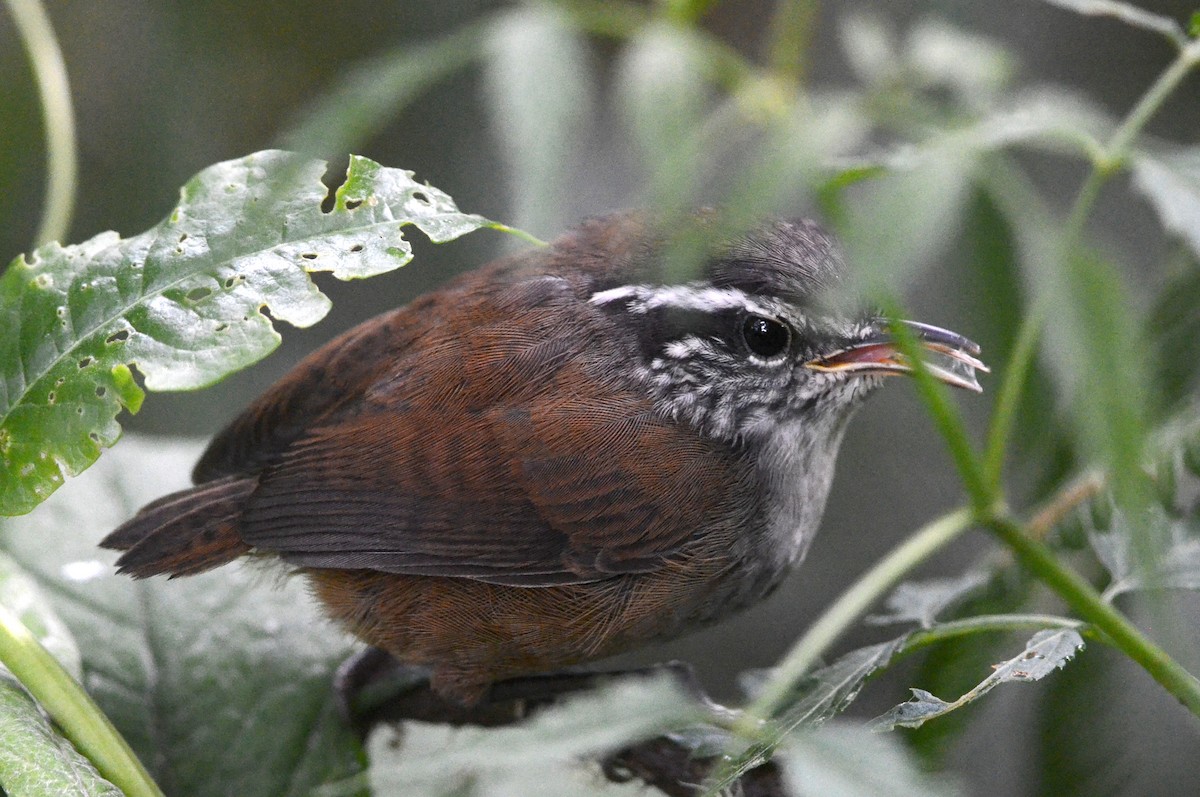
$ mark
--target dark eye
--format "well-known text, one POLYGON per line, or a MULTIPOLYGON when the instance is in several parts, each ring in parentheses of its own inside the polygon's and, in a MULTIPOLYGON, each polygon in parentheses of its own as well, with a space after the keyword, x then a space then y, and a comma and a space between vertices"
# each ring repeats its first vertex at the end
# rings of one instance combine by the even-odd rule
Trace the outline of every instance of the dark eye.
POLYGON ((760 316, 748 316, 742 323, 742 336, 749 351, 760 358, 771 358, 779 355, 787 349, 790 341, 790 329, 784 324, 776 320, 760 316))

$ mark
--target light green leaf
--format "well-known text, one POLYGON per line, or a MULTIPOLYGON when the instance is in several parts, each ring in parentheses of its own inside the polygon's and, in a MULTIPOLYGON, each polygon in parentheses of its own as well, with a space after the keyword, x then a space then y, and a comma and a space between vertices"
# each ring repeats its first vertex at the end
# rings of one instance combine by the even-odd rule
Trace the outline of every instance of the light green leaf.
POLYGON ((361 748, 337 715, 331 683, 332 671, 351 650, 350 640, 320 614, 300 579, 282 579, 261 567, 230 565, 203 575, 172 580, 154 579, 137 582, 114 573, 111 554, 95 549, 96 541, 150 499, 183 486, 201 447, 160 440, 129 439, 28 516, 5 520, 0 528, 7 552, 36 580, 74 636, 83 655, 84 684, 169 795, 303 796, 320 783, 352 775, 361 765, 361 748))
POLYGON ((951 144, 930 152, 911 168, 893 170, 876 179, 850 186, 844 221, 838 228, 848 256, 864 286, 866 294, 873 298, 898 294, 901 286, 907 285, 922 266, 934 259, 957 231, 973 172, 977 163, 977 153, 951 144))
POLYGON ((47 597, 32 577, 28 574, 8 555, 0 551, 0 605, 12 612, 46 650, 51 653, 70 675, 77 680, 81 679, 82 666, 80 653, 74 639, 66 626, 54 612, 47 597))
POLYGON ((777 758, 783 765, 796 795, 803 797, 946 797, 962 793, 952 782, 923 773, 914 758, 896 739, 873 733, 864 727, 835 721, 811 732, 797 734, 780 748, 777 758))
POLYGON ((1110 528, 1103 533, 1091 528, 1088 537, 1097 556, 1112 575, 1112 581, 1102 594, 1106 601, 1111 601, 1121 594, 1144 589, 1177 589, 1200 590, 1200 538, 1197 534, 1196 518, 1170 518, 1158 507, 1146 510, 1147 516, 1136 529, 1131 528, 1126 514, 1120 509, 1113 510, 1110 528), (1136 550, 1132 534, 1150 525, 1156 530, 1155 537, 1164 541, 1163 547, 1154 561, 1148 562, 1136 550))
POLYGON ((895 76, 900 58, 900 46, 889 25, 878 15, 866 13, 856 13, 845 16, 841 21, 838 28, 841 46, 852 69, 860 81, 870 85, 880 83, 895 76))
POLYGON ((413 257, 402 227, 413 224, 438 243, 493 224, 480 217, 461 213, 445 193, 413 181, 411 173, 355 156, 331 211, 321 209, 328 190, 320 181, 326 164, 280 151, 266 151, 210 167, 185 184, 179 205, 163 222, 142 234, 123 240, 110 231, 73 247, 50 244, 12 262, 0 282, 0 515, 27 512, 69 477, 89 466, 121 433, 116 417, 123 407, 136 412, 144 396, 130 369, 136 367, 150 390, 180 390, 204 387, 262 358, 280 342, 272 320, 308 327, 323 317, 331 304, 312 282, 308 272, 328 271, 340 279, 374 276, 406 264, 413 257))
POLYGON ((1200 258, 1200 146, 1157 154, 1139 151, 1132 158, 1133 185, 1145 195, 1157 212, 1164 226, 1179 236, 1190 248, 1195 255, 1200 258))
POLYGON ((488 107, 509 167, 514 193, 516 226, 542 236, 556 235, 569 221, 568 195, 569 178, 577 153, 574 147, 586 133, 592 112, 592 89, 588 53, 584 40, 563 13, 548 4, 530 4, 501 15, 493 21, 486 42, 485 87, 488 107))
POLYGON ((939 19, 927 19, 916 24, 907 36, 904 58, 927 85, 951 87, 962 101, 979 105, 1006 86, 1015 70, 1012 56, 995 40, 957 28, 939 19))
POLYGON ((698 134, 712 96, 713 67, 695 33, 690 29, 664 23, 655 23, 642 28, 623 50, 617 67, 616 88, 625 118, 639 146, 644 171, 650 176, 652 194, 649 200, 653 207, 676 209, 693 202, 699 188, 702 141, 698 134))
POLYGON ((865 621, 877 625, 914 622, 926 629, 933 627, 939 614, 979 592, 981 588, 990 582, 992 574, 982 569, 972 569, 957 577, 949 577, 902 583, 886 599, 886 613, 869 616, 865 621))
POLYGON ((389 728, 378 729, 369 740, 370 782, 375 794, 504 796, 524 796, 574 794, 631 794, 645 791, 638 783, 632 793, 628 787, 604 786, 597 768, 588 769, 587 759, 664 733, 704 718, 698 707, 670 677, 653 678, 637 677, 623 679, 540 712, 521 725, 491 729, 446 727, 407 723, 402 732, 389 728))
POLYGON ((0 790, 9 797, 120 797, 121 792, 98 774, 93 766, 75 750, 73 746, 54 731, 34 702, 7 671, 0 670, 0 790))
POLYGON ((908 639, 908 634, 889 641, 851 651, 843 655, 834 663, 813 672, 800 686, 804 696, 788 708, 779 719, 780 725, 787 729, 821 723, 844 711, 857 696, 870 676, 887 665, 908 639))
POLYGON ((1131 4, 1114 0, 1043 0, 1043 2, 1084 15, 1112 17, 1132 26, 1162 34, 1171 40, 1181 44, 1185 42, 1187 37, 1182 28, 1174 19, 1150 12, 1131 4))
POLYGON ((1028 682, 1038 680, 1065 665, 1085 644, 1077 631, 1070 629, 1048 629, 1036 633, 1029 641, 1020 655, 994 666, 994 671, 975 687, 953 702, 947 702, 922 689, 912 689, 914 697, 909 701, 897 706, 874 721, 872 726, 878 730, 891 730, 897 727, 917 728, 928 720, 945 714, 972 702, 1002 683, 1011 682, 1028 682))

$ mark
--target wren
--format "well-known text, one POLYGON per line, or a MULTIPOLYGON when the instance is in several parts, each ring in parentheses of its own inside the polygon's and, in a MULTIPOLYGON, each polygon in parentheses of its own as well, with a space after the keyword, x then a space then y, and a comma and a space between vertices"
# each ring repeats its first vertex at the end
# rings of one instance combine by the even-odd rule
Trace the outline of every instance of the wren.
MULTIPOLYGON (((885 376, 912 370, 879 317, 846 309, 843 259, 835 242, 811 220, 776 220, 712 246, 687 280, 667 280, 668 235, 647 215, 630 212, 589 220, 549 245, 501 259, 346 332, 301 362, 213 439, 194 470, 195 486, 152 502, 100 543, 123 552, 118 569, 135 577, 197 574, 249 554, 276 557, 303 574, 331 617, 405 664, 427 667, 436 693, 465 705, 477 703, 496 682, 587 662, 704 625, 762 599, 804 555, 820 522, 846 421, 885 376)), ((953 332, 905 321, 926 352, 931 373, 951 385, 977 390, 978 346, 953 332)))

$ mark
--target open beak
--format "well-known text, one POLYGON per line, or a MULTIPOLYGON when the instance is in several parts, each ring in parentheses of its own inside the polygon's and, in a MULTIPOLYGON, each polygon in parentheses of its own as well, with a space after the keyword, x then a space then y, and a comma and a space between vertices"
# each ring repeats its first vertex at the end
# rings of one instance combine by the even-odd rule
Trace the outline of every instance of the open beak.
MULTIPOLYGON (((918 322, 900 321, 930 355, 925 358, 925 366, 932 375, 949 385, 981 393, 982 388, 976 378, 976 372, 989 373, 987 366, 977 358, 981 350, 977 344, 954 332, 918 322)), ((832 372, 836 371, 866 374, 897 374, 910 373, 914 370, 907 357, 897 349, 893 338, 887 330, 889 320, 880 318, 872 322, 873 331, 863 340, 805 364, 814 370, 832 372)))

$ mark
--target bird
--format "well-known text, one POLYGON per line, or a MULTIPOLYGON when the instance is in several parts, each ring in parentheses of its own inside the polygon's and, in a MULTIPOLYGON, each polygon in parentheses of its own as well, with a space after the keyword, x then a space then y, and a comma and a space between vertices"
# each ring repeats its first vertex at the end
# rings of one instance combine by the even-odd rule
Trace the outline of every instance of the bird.
MULTIPOLYGON (((434 693, 461 706, 476 705, 499 683, 576 666, 705 626, 765 598, 803 557, 820 523, 844 429, 855 410, 888 376, 912 372, 887 319, 857 306, 840 246, 816 221, 775 217, 738 231, 709 210, 669 223, 651 212, 624 211, 585 220, 549 244, 502 257, 342 334, 304 359, 214 437, 193 470, 194 486, 153 501, 102 540, 102 547, 121 551, 117 570, 136 578, 194 575, 245 557, 277 561, 304 578, 329 617, 400 663, 428 669, 434 693), (704 243, 686 269, 672 254, 684 227, 704 243)), ((956 332, 905 320, 935 378, 978 392, 979 347, 956 332)))

